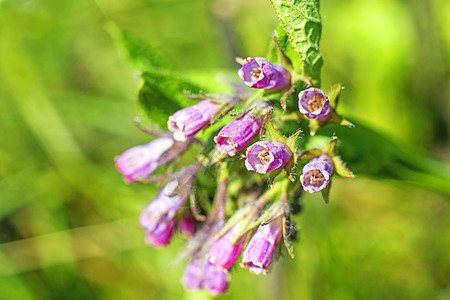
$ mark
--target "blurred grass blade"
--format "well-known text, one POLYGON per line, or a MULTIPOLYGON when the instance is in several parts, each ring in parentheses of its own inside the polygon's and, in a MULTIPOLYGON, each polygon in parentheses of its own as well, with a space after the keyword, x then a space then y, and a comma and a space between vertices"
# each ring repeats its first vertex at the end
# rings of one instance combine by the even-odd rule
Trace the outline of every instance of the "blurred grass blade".
POLYGON ((106 26, 106 29, 113 39, 120 51, 124 56, 129 65, 134 69, 144 71, 156 68, 171 68, 172 65, 167 57, 162 52, 130 33, 123 30, 110 21, 106 26))
POLYGON ((0 276, 10 276, 16 274, 63 264, 79 261, 84 259, 96 257, 109 256, 115 253, 146 246, 140 239, 131 238, 139 236, 140 229, 136 224, 135 220, 122 219, 113 222, 82 227, 71 229, 6 243, 0 244, 0 263, 2 263, 0 270, 0 276))

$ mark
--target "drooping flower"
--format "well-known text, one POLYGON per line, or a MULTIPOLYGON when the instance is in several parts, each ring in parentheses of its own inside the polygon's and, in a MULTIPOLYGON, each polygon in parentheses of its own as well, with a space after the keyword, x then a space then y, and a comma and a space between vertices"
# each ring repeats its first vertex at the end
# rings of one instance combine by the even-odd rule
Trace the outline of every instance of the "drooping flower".
POLYGON ((284 68, 278 65, 273 64, 267 60, 261 57, 251 58, 250 57, 244 60, 242 68, 237 72, 246 85, 252 88, 265 89, 273 89, 278 90, 288 88, 291 82, 291 77, 289 72, 284 68))
POLYGON ((283 143, 279 142, 273 142, 261 141, 255 143, 246 149, 246 157, 245 164, 246 168, 250 171, 254 171, 260 174, 265 174, 273 170, 281 168, 285 166, 289 161, 291 159, 292 153, 288 146, 283 143))
POLYGON ((300 180, 304 190, 310 193, 318 192, 322 190, 329 184, 332 173, 334 168, 332 159, 327 154, 322 154, 319 156, 314 158, 304 166, 300 180))
POLYGON ((245 234, 238 238, 237 234, 239 234, 239 223, 231 227, 225 234, 218 238, 211 248, 209 254, 209 261, 217 265, 219 265, 227 269, 231 268, 234 264, 238 258, 241 253, 248 234, 245 234))
POLYGON ((197 229, 197 225, 195 219, 189 214, 188 214, 181 219, 178 224, 178 229, 180 232, 180 233, 185 235, 186 236, 191 236, 195 233, 197 229))
POLYGON ((228 271, 224 268, 220 266, 208 262, 205 263, 205 268, 203 284, 203 288, 209 291, 213 296, 218 296, 226 292, 228 288, 230 281, 230 277, 228 271))
POLYGON ((262 118, 252 118, 250 113, 243 114, 243 116, 232 121, 228 124, 223 127, 218 134, 214 139, 220 152, 229 154, 230 156, 234 156, 236 153, 238 151, 245 147, 252 138, 253 138, 260 128, 262 118))
POLYGON ((175 214, 180 209, 187 199, 187 195, 173 193, 178 186, 178 182, 175 180, 169 183, 164 187, 156 198, 145 208, 140 217, 140 225, 146 229, 146 240, 148 244, 158 247, 166 246, 169 242, 175 230, 175 214))
POLYGON ((203 277, 203 269, 201 268, 201 264, 200 260, 196 259, 194 260, 193 260, 186 266, 185 271, 182 277, 182 283, 186 288, 190 290, 194 290, 201 289, 202 285, 203 277))
POLYGON ((210 124, 212 117, 218 112, 222 105, 222 104, 215 102, 211 100, 207 99, 202 101, 195 105, 182 109, 178 111, 173 115, 169 117, 168 124, 168 129, 173 132, 173 136, 175 140, 180 141, 184 141, 189 138, 192 137, 204 127, 210 124))
POLYGON ((133 147, 127 150, 116 159, 116 163, 117 167, 124 177, 127 182, 134 182, 149 175, 159 166, 163 163, 168 162, 166 159, 164 162, 160 161, 161 156, 174 145, 174 141, 172 138, 164 137, 162 138, 158 138, 147 144, 133 147))
POLYGON ((151 245, 158 248, 163 247, 169 244, 173 235, 175 231, 176 222, 174 218, 172 219, 163 221, 158 223, 158 225, 151 231, 146 229, 146 237, 145 239, 147 244, 151 245))
POLYGON ((220 266, 213 264, 206 260, 202 266, 202 261, 195 259, 190 262, 187 266, 184 273, 182 278, 182 282, 185 287, 190 290, 204 289, 214 296, 218 296, 222 294, 227 291, 230 281, 230 276, 227 270, 220 266))
POLYGON ((329 117, 332 112, 332 109, 329 103, 327 95, 321 90, 317 88, 309 88, 304 90, 299 93, 299 101, 298 103, 299 107, 299 111, 304 114, 309 118, 314 119, 321 121, 325 120, 329 117))
POLYGON ((255 274, 267 274, 269 265, 271 264, 273 257, 275 248, 281 238, 283 229, 282 219, 281 215, 271 222, 265 225, 260 225, 253 237, 252 237, 244 251, 241 266, 249 269, 249 271, 255 274))

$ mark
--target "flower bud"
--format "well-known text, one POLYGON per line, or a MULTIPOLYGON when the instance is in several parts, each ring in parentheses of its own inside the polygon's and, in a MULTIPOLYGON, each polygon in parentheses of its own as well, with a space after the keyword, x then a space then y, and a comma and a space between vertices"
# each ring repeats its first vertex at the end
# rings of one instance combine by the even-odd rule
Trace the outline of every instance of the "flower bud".
POLYGON ((261 57, 251 58, 250 57, 244 60, 242 68, 237 72, 246 85, 252 88, 265 89, 272 89, 277 90, 284 89, 290 86, 291 81, 291 77, 289 72, 284 68, 278 65, 273 64, 267 60, 261 57))
POLYGON ((309 118, 318 120, 323 121, 327 119, 330 115, 332 111, 331 107, 329 103, 328 98, 322 90, 315 88, 310 88, 305 90, 304 90, 299 93, 299 101, 298 103, 299 107, 299 111, 304 114, 309 118))
POLYGON ((265 174, 273 170, 281 168, 285 166, 289 161, 291 159, 292 153, 288 146, 283 143, 279 142, 273 142, 261 141, 255 143, 246 149, 246 157, 245 164, 246 168, 250 171, 254 171, 260 174, 265 174))
POLYGON ((187 107, 178 111, 173 115, 169 117, 168 124, 168 129, 174 133, 173 136, 175 140, 180 141, 184 141, 189 138, 192 137, 199 131, 206 126, 209 125, 212 118, 219 110, 221 108, 222 104, 206 99, 193 106, 187 107))
POLYGON ((172 181, 164 187, 157 197, 145 208, 140 217, 140 225, 145 228, 147 234, 146 239, 147 243, 156 247, 166 246, 170 241, 175 229, 175 214, 185 202, 187 198, 187 195, 183 195, 173 194, 178 185, 177 181, 172 181))
POLYGON ((146 243, 153 246, 158 248, 161 247, 167 246, 169 244, 172 237, 175 231, 175 226, 176 224, 175 219, 172 219, 167 222, 161 222, 156 226, 154 230, 150 231, 146 231, 146 243))
POLYGON ((192 260, 186 267, 185 271, 182 277, 182 283, 186 288, 190 290, 194 290, 201 289, 202 285, 203 275, 203 271, 201 267, 201 262, 198 260, 192 260))
POLYGON ((127 182, 134 182, 149 175, 162 163, 160 160, 161 156, 174 145, 174 140, 171 138, 162 137, 164 138, 158 138, 147 144, 133 147, 127 150, 116 159, 116 163, 117 167, 124 177, 127 182))
POLYGON ((239 222, 233 226, 223 235, 214 243, 210 250, 209 255, 209 261, 217 265, 219 265, 227 269, 231 268, 234 264, 242 251, 245 242, 247 237, 247 233, 238 238, 237 234, 239 234, 239 222))
POLYGON ((205 264, 203 284, 203 288, 207 290, 211 294, 215 296, 219 296, 228 290, 228 288, 230 281, 230 277, 228 271, 224 268, 220 266, 210 263, 208 260, 205 264))
POLYGON ((329 155, 322 154, 319 156, 314 158, 304 166, 300 180, 304 190, 310 193, 318 192, 322 190, 329 184, 331 176, 333 172, 333 162, 329 155))
POLYGON ((218 134, 214 139, 220 152, 227 153, 231 156, 235 156, 236 152, 245 147, 258 131, 262 120, 261 118, 252 118, 250 113, 243 114, 243 116, 232 121, 228 124, 223 127, 218 134))
POLYGON ((178 225, 178 229, 180 232, 182 234, 186 236, 192 236, 196 231, 197 227, 195 219, 190 215, 191 214, 185 216, 179 221, 178 225))
POLYGON ((213 295, 218 296, 222 294, 227 291, 229 286, 230 278, 229 274, 227 270, 219 266, 213 264, 207 261, 203 266, 200 260, 197 259, 190 262, 187 266, 184 273, 182 278, 182 282, 185 287, 190 290, 195 290, 203 288, 213 295))
POLYGON ((275 247, 280 240, 282 235, 283 219, 281 216, 271 222, 265 225, 260 225, 253 237, 252 237, 244 251, 241 266, 249 269, 249 271, 255 274, 268 274, 268 268, 272 261, 275 247))

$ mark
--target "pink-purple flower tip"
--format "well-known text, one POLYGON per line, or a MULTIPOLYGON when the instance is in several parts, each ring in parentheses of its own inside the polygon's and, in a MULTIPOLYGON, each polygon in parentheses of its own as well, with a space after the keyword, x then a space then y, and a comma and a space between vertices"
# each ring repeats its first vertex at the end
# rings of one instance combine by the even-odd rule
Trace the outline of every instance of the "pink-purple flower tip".
POLYGON ((202 265, 201 261, 197 259, 190 262, 187 266, 184 273, 182 278, 182 282, 185 287, 190 290, 204 289, 214 296, 218 296, 226 292, 228 288, 230 281, 230 277, 228 272, 225 268, 211 263, 207 261, 202 265))
POLYGON ((291 159, 292 153, 288 146, 283 143, 279 142, 273 142, 261 141, 255 143, 246 149, 246 157, 245 164, 246 168, 250 171, 254 171, 261 174, 265 174, 276 169, 284 167, 289 161, 291 159))
POLYGON ((198 260, 192 260, 186 267, 182 279, 182 283, 186 288, 190 290, 194 290, 201 289, 202 285, 203 277, 203 270, 201 267, 201 262, 198 260))
POLYGON ((183 195, 173 194, 178 185, 177 181, 172 181, 164 187, 156 198, 145 208, 140 217, 140 225, 146 229, 146 240, 148 244, 158 247, 167 245, 173 235, 175 228, 175 215, 187 199, 187 197, 183 195))
POLYGON ((150 231, 146 231, 146 239, 145 239, 147 244, 157 248, 159 248, 167 246, 170 242, 173 235, 175 231, 175 227, 176 223, 175 219, 171 219, 166 222, 164 221, 159 223, 154 230, 150 231))
POLYGON ((324 121, 331 115, 332 109, 329 103, 328 98, 322 90, 315 88, 309 88, 304 90, 299 93, 299 101, 298 103, 299 107, 299 111, 303 114, 312 119, 316 119, 320 121, 324 121))
POLYGON ((278 65, 273 64, 266 59, 260 57, 252 58, 250 57, 244 60, 242 68, 237 72, 246 85, 252 88, 265 89, 273 89, 277 90, 284 89, 290 86, 291 81, 291 77, 289 72, 284 68, 278 65))
POLYGON ((195 233, 197 229, 197 225, 195 219, 190 215, 186 215, 188 216, 184 216, 179 222, 178 225, 178 229, 180 232, 182 234, 186 236, 191 236, 195 233))
POLYGON ((333 162, 330 156, 325 154, 321 154, 320 156, 314 158, 304 166, 300 180, 304 190, 310 193, 314 193, 318 192, 322 190, 329 184, 331 176, 333 172, 333 162))
POLYGON ((116 159, 116 165, 119 171, 123 174, 126 181, 129 182, 134 182, 149 175, 161 164, 160 159, 162 155, 174 145, 174 140, 171 138, 162 137, 164 138, 158 138, 147 144, 133 147, 127 150, 116 159))
POLYGON ((203 282, 203 288, 213 295, 218 296, 228 291, 228 287, 230 282, 230 277, 228 271, 224 268, 218 265, 213 264, 209 262, 205 262, 205 268, 203 282))
POLYGON ((260 225, 248 244, 244 251, 241 266, 249 269, 249 271, 255 274, 268 274, 268 268, 272 261, 275 247, 280 240, 282 235, 282 217, 279 217, 268 224, 264 225, 260 225))
POLYGON ((229 154, 230 156, 234 156, 236 153, 238 151, 245 147, 252 138, 253 138, 260 128, 262 118, 251 118, 250 113, 246 113, 245 115, 232 121, 228 124, 223 127, 218 134, 214 139, 220 152, 229 154))
POLYGON ((173 136, 175 140, 180 141, 185 141, 189 138, 192 137, 204 127, 210 124, 212 118, 219 110, 222 104, 207 99, 202 101, 195 105, 182 109, 178 111, 173 115, 169 117, 168 124, 168 129, 173 132, 173 136))
POLYGON ((246 240, 247 234, 245 234, 238 238, 237 234, 239 234, 238 227, 237 225, 233 225, 225 234, 218 238, 211 248, 209 254, 209 261, 217 265, 219 265, 227 269, 231 268, 234 264, 238 258, 242 251, 244 244, 246 240))

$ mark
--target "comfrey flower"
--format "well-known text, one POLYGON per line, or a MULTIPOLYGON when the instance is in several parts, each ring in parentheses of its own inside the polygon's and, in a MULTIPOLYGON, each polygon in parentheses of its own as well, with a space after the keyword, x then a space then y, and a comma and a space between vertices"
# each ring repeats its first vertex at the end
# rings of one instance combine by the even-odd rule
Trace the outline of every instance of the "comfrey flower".
POLYGON ((249 242, 244 251, 241 266, 249 269, 249 271, 255 274, 267 274, 269 265, 271 264, 273 257, 275 248, 282 236, 283 218, 280 216, 268 224, 259 226, 256 232, 249 242))
POLYGON ((175 230, 175 214, 185 202, 188 196, 186 195, 173 194, 178 185, 177 181, 174 180, 165 186, 156 198, 145 208, 140 217, 140 225, 146 229, 146 240, 148 244, 158 247, 166 246, 169 242, 175 230))
POLYGON ((147 230, 145 239, 147 244, 156 247, 163 247, 169 244, 173 235, 175 231, 176 223, 175 218, 172 219, 164 220, 157 225, 153 231, 147 230))
POLYGON ((299 93, 299 101, 298 103, 299 107, 299 111, 304 114, 309 118, 314 119, 321 121, 325 120, 329 117, 332 112, 332 108, 330 106, 327 95, 321 90, 316 88, 309 88, 299 93))
POLYGON ((261 118, 252 118, 251 113, 247 113, 243 115, 243 116, 232 121, 228 124, 223 127, 218 134, 214 139, 220 152, 229 154, 230 156, 234 156, 236 153, 238 151, 245 147, 252 138, 253 138, 260 128, 262 120, 261 118))
POLYGON ((273 64, 267 60, 261 57, 251 58, 250 57, 244 60, 242 68, 237 72, 246 85, 252 88, 265 89, 273 89, 277 90, 284 89, 290 86, 291 81, 291 77, 289 72, 284 68, 278 65, 273 64))
POLYGON ((329 156, 325 154, 321 154, 320 156, 314 158, 304 166, 300 180, 304 190, 310 193, 318 192, 322 190, 329 184, 331 176, 333 172, 333 164, 332 160, 329 156))
POLYGON ((182 278, 182 283, 186 288, 190 290, 194 290, 201 289, 202 285, 203 277, 203 270, 201 267, 201 263, 200 261, 196 259, 197 260, 193 260, 186 266, 185 271, 182 278))
POLYGON ((199 259, 195 259, 188 264, 183 275, 182 280, 183 285, 188 289, 192 290, 201 289, 203 288, 213 295, 218 296, 222 294, 227 291, 230 281, 230 277, 228 272, 225 268, 211 263, 207 261, 202 265, 199 259))
POLYGON ((234 264, 238 258, 241 253, 248 234, 245 234, 238 238, 237 234, 239 234, 239 222, 233 226, 223 235, 214 243, 210 250, 209 255, 209 261, 217 265, 219 265, 227 269, 231 268, 234 264))
POLYGON ((289 161, 291 159, 292 153, 288 146, 283 143, 279 142, 273 142, 261 141, 255 143, 246 149, 246 157, 245 164, 246 168, 250 171, 254 171, 261 174, 265 174, 273 170, 281 168, 285 166, 289 161))
POLYGON ((165 137, 161 138, 158 138, 147 144, 133 147, 127 150, 116 159, 116 163, 117 167, 124 177, 127 182, 134 182, 149 175, 159 166, 163 163, 168 162, 167 158, 164 162, 160 161, 161 156, 174 145, 174 141, 172 138, 165 137))
POLYGON ((168 124, 168 129, 174 133, 173 136, 175 140, 180 141, 184 141, 189 138, 192 137, 199 131, 206 126, 209 125, 212 118, 219 110, 222 106, 222 104, 215 102, 211 100, 207 99, 202 101, 195 105, 182 109, 178 111, 173 115, 169 117, 168 124))
POLYGON ((197 229, 197 225, 195 219, 190 215, 186 215, 179 221, 178 225, 178 229, 180 233, 186 236, 191 236, 195 233, 197 229))
POLYGON ((209 262, 205 262, 205 267, 203 283, 203 288, 209 291, 213 296, 218 296, 222 294, 227 291, 230 281, 229 275, 228 271, 224 268, 220 266, 213 264, 209 262))

